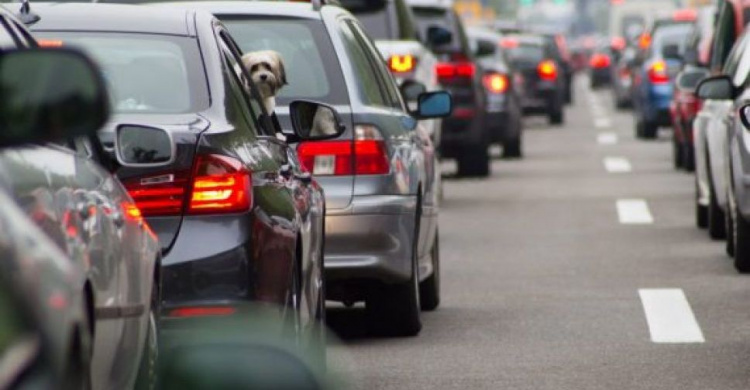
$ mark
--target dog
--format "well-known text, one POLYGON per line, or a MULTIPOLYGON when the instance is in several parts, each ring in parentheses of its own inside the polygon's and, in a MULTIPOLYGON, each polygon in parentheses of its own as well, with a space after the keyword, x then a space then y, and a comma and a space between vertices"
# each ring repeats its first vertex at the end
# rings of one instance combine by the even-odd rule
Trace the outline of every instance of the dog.
POLYGON ((257 86, 267 112, 269 115, 273 115, 276 104, 275 98, 279 90, 285 85, 287 85, 286 73, 281 55, 277 52, 272 50, 263 50, 245 53, 242 57, 242 63, 253 82, 257 86))

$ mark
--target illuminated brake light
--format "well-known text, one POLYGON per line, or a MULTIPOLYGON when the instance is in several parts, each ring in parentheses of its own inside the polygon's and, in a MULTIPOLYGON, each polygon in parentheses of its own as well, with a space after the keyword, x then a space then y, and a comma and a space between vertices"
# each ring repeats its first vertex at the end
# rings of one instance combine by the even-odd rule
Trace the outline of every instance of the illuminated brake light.
POLYGON ((388 62, 390 70, 396 73, 403 73, 413 71, 416 65, 416 60, 413 55, 408 54, 406 55, 394 55, 390 57, 388 62))
POLYGON ((438 78, 443 79, 448 79, 460 77, 466 78, 470 78, 474 76, 475 72, 475 68, 474 63, 464 62, 462 63, 438 63, 435 68, 438 78))
POLYGON ((506 75, 495 73, 490 74, 486 74, 483 78, 483 83, 486 89, 491 92, 496 93, 503 93, 507 91, 508 87, 508 79, 506 75))
POLYGON ((541 79, 547 81, 553 81, 557 79, 557 67, 554 61, 550 60, 545 60, 540 62, 537 68, 537 71, 541 79))
POLYGON ((520 44, 518 40, 519 39, 509 38, 502 38, 500 42, 500 46, 505 49, 513 49, 518 48, 520 44))
POLYGON ((390 165, 385 141, 377 128, 371 125, 358 125, 354 126, 355 134, 355 141, 302 142, 298 147, 297 152, 303 166, 314 175, 321 176, 368 175, 386 174, 390 172, 390 165))
POLYGON ((243 212, 249 210, 252 205, 251 175, 240 161, 230 157, 219 155, 202 155, 198 157, 193 178, 192 191, 188 207, 188 213, 195 214, 243 212))
POLYGON ((611 60, 609 56, 605 54, 598 53, 593 55, 590 60, 590 67, 597 69, 606 68, 611 65, 611 60))
POLYGON ((678 10, 673 13, 673 20, 677 22, 692 22, 696 21, 697 17, 697 13, 695 9, 689 8, 685 8, 687 9, 682 9, 678 10))
POLYGON ((205 306, 203 307, 184 307, 173 309, 169 312, 168 317, 175 317, 184 318, 195 317, 222 316, 227 316, 236 313, 236 308, 225 306, 205 306))
POLYGON ((665 62, 661 60, 659 60, 652 63, 649 68, 648 73, 649 80, 653 84, 663 84, 669 82, 669 77, 667 71, 667 66, 665 62))
POLYGON ((184 199, 186 191, 188 172, 182 172, 177 174, 170 173, 157 175, 148 177, 125 179, 121 181, 134 201, 137 208, 144 217, 177 215, 181 214, 184 206, 184 199))

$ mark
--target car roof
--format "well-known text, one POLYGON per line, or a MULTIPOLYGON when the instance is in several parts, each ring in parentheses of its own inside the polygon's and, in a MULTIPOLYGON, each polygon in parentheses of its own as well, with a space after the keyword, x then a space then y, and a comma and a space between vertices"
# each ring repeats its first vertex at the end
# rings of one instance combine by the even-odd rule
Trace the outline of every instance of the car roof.
POLYGON ((293 16, 298 18, 313 19, 321 19, 320 12, 313 9, 312 3, 303 2, 256 1, 255 1, 187 1, 183 2, 170 2, 155 4, 161 6, 177 7, 202 10, 216 14, 253 15, 278 16, 293 16))
POLYGON ((40 21, 32 26, 32 30, 39 31, 46 30, 61 31, 66 30, 70 31, 77 30, 92 31, 149 33, 187 36, 191 35, 192 27, 189 22, 189 16, 195 12, 184 10, 171 10, 154 7, 147 9, 141 5, 110 4, 94 3, 34 3, 30 8, 41 17, 40 21))

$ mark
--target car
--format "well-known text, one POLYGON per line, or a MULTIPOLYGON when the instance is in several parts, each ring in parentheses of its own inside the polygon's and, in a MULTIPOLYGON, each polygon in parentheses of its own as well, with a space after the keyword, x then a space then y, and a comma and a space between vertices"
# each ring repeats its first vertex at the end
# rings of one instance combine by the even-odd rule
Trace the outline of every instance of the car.
POLYGON ((487 96, 482 84, 481 68, 477 65, 466 34, 464 24, 454 9, 451 1, 415 0, 407 0, 416 18, 421 37, 425 40, 425 44, 435 53, 439 60, 436 69, 439 85, 452 94, 454 101, 454 108, 451 116, 443 120, 440 149, 441 157, 455 159, 458 166, 458 176, 467 177, 488 177, 491 173, 491 164, 489 156, 489 147, 491 143, 490 129, 487 125, 487 96))
MULTIPOLYGON (((704 100, 693 124, 693 136, 696 164, 695 174, 696 182, 695 210, 696 224, 700 227, 706 227, 709 235, 713 239, 727 239, 726 250, 730 255, 734 249, 733 237, 727 234, 727 200, 725 172, 728 129, 725 120, 732 114, 732 101, 708 99, 704 100)), ((708 69, 711 75, 716 76, 728 72, 728 65, 731 51, 750 19, 750 1, 742 0, 727 0, 719 5, 709 51, 708 69)))
POLYGON ((519 70, 523 76, 523 84, 521 93, 523 110, 524 114, 542 114, 548 116, 549 123, 557 125, 564 123, 565 81, 559 63, 555 60, 548 42, 545 38, 534 35, 511 35, 503 38, 501 45, 507 54, 511 66, 519 70))
POLYGON ((573 91, 573 79, 575 70, 565 36, 559 33, 539 33, 544 38, 550 54, 550 58, 554 60, 558 65, 561 78, 563 82, 564 103, 568 104, 572 103, 574 98, 573 91))
POLYGON ((590 83, 591 88, 594 89, 604 86, 608 86, 611 84, 612 64, 612 60, 614 56, 613 50, 608 42, 598 45, 590 57, 588 66, 590 83))
POLYGON ((487 125, 491 130, 491 142, 503 146, 503 157, 510 158, 518 158, 522 157, 523 126, 521 100, 517 90, 522 81, 522 74, 511 66, 500 46, 503 37, 491 29, 470 26, 467 30, 467 35, 473 48, 478 66, 482 68, 483 82, 487 97, 487 125))
POLYGON ((643 44, 632 69, 633 75, 633 97, 635 124, 635 134, 637 138, 652 139, 657 137, 659 127, 672 126, 669 111, 674 79, 682 64, 682 57, 685 46, 685 37, 691 33, 694 28, 693 20, 675 16, 657 20, 649 31, 643 38, 643 44))
POLYGON ((611 87, 613 94, 613 98, 616 108, 620 109, 624 109, 632 107, 633 85, 633 71, 638 52, 637 46, 629 45, 622 50, 613 64, 611 68, 612 73, 610 77, 611 87))
POLYGON ((288 108, 293 99, 314 98, 334 106, 341 112, 346 132, 337 138, 321 143, 300 142, 296 148, 300 159, 321 184, 327 196, 325 269, 328 299, 349 304, 365 300, 369 327, 374 333, 397 336, 417 335, 421 329, 420 309, 433 311, 440 304, 438 215, 439 209, 437 178, 440 174, 437 157, 428 135, 417 126, 417 120, 444 116, 450 113, 450 95, 445 92, 422 92, 416 99, 420 104, 415 112, 408 109, 385 62, 361 24, 351 13, 336 5, 323 3, 233 2, 191 2, 184 5, 210 11, 224 22, 243 52, 270 49, 277 50, 284 59, 289 86, 278 95, 276 112, 283 127, 290 128, 288 108))
MULTIPOLYGON (((364 3, 358 0, 343 0, 340 4, 357 17, 363 25, 386 61, 399 86, 408 81, 415 81, 424 85, 426 91, 436 91, 440 89, 436 72, 438 61, 435 55, 422 43, 420 34, 415 17, 411 9, 404 0, 377 0, 364 3)), ((420 121, 420 126, 423 126, 430 136, 435 147, 439 149, 442 123, 440 119, 420 121)), ((414 105, 415 101, 407 99, 407 104, 414 105)))
MULTIPOLYGON (((35 7, 42 20, 33 25, 34 34, 45 42, 82 48, 99 62, 112 90, 113 117, 99 136, 114 162, 112 167, 159 238, 162 260, 162 327, 173 334, 192 323, 190 318, 244 314, 248 302, 268 304, 288 325, 290 334, 311 347, 325 344, 325 281, 323 271, 325 202, 323 190, 301 164, 295 150, 277 136, 281 130, 263 105, 258 91, 241 64, 241 53, 229 32, 211 13, 155 6, 70 3, 35 7)), ((290 116, 299 130, 308 125, 307 131, 289 135, 309 141, 336 136, 341 130, 336 112, 328 106, 299 100, 291 103, 290 116), (334 134, 312 134, 308 123, 319 109, 327 117, 334 134)), ((325 362, 325 348, 316 348, 325 362)))

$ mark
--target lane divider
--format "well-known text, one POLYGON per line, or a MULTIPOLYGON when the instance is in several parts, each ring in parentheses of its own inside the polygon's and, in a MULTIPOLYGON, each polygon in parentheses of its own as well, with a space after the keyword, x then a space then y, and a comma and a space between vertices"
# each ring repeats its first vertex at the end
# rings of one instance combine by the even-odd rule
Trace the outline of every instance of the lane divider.
POLYGON ((627 173, 632 171, 632 167, 630 163, 626 158, 618 157, 606 157, 603 161, 606 170, 610 173, 627 173))
POLYGON ((610 132, 606 132, 598 134, 597 139, 598 144, 603 145, 613 145, 618 143, 618 138, 617 134, 610 132))
POLYGON ((639 294, 645 314, 652 342, 657 343, 679 344, 684 343, 705 343, 705 338, 688 301, 682 289, 671 288, 673 289, 639 289, 639 294))
POLYGON ((616 203, 616 207, 618 215, 619 221, 622 224, 638 225, 649 224, 654 224, 654 219, 645 200, 641 199, 619 199, 616 203))
POLYGON ((612 126, 612 121, 608 118, 596 118, 594 121, 594 126, 597 128, 608 128, 612 126))

